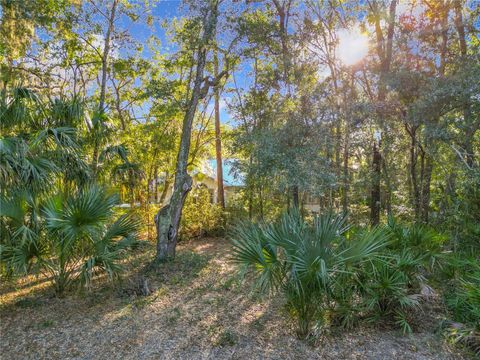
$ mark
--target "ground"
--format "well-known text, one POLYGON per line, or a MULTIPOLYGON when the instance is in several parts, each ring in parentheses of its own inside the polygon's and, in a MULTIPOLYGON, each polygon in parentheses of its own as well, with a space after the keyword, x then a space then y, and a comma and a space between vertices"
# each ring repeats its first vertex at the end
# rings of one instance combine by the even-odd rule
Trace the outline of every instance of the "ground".
POLYGON ((1 334, 0 359, 247 359, 467 359, 459 351, 449 346, 435 331, 434 320, 420 321, 413 334, 406 337, 394 329, 361 326, 351 331, 333 330, 317 339, 315 343, 298 340, 295 336, 292 323, 284 316, 281 297, 266 298, 254 291, 248 280, 243 282, 235 276, 235 268, 228 260, 229 243, 222 239, 203 239, 179 244, 177 260, 165 264, 158 270, 145 273, 143 267, 153 255, 153 246, 145 244, 135 251, 135 255, 129 261, 129 269, 123 276, 123 281, 114 288, 110 286, 99 286, 84 293, 71 293, 60 299, 54 296, 47 280, 41 277, 26 279, 14 284, 2 283, 0 296, 1 334), (147 288, 152 292, 144 296, 147 288))

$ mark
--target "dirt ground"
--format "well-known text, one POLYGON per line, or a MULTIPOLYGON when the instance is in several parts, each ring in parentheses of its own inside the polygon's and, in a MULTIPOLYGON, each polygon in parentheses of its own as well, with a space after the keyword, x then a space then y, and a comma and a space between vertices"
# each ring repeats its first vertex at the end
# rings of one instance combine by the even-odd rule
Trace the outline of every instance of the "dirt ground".
POLYGON ((251 286, 235 277, 235 269, 227 260, 228 242, 222 239, 202 239, 179 245, 178 257, 174 262, 163 265, 159 270, 142 275, 142 268, 153 256, 153 246, 145 245, 136 250, 121 284, 116 287, 102 286, 83 293, 72 293, 61 299, 54 297, 48 281, 42 278, 25 279, 14 284, 2 283, 0 295, 1 336, 0 355, 1 360, 12 359, 407 359, 468 359, 466 355, 451 347, 435 332, 435 319, 421 320, 412 335, 405 336, 395 330, 361 326, 351 331, 334 330, 320 337, 314 344, 296 339, 292 325, 282 314, 282 298, 262 298, 251 286), (148 296, 142 295, 147 287, 151 292, 148 296))

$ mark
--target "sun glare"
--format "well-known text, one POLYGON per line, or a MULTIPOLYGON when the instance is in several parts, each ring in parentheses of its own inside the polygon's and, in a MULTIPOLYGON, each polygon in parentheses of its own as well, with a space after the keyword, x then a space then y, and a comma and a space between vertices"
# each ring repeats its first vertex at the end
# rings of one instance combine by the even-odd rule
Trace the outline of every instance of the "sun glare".
POLYGON ((338 37, 339 41, 337 52, 338 57, 343 64, 348 65, 353 65, 357 63, 363 59, 368 53, 369 42, 368 37, 357 28, 349 30, 340 30, 338 37))

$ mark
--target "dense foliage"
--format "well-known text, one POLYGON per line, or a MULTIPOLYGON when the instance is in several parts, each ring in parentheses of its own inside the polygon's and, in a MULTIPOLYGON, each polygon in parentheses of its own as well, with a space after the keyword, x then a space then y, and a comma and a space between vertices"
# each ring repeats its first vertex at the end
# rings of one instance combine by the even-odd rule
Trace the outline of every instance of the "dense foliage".
POLYGON ((409 333, 415 329, 416 310, 440 300, 445 313, 444 332, 455 341, 478 345, 480 317, 480 59, 479 22, 480 8, 474 0, 368 0, 364 1, 288 0, 235 1, 186 0, 171 14, 163 1, 103 0, 0 0, 0 227, 1 277, 10 279, 40 272, 51 279, 59 296, 78 283, 88 285, 100 271, 116 279, 137 236, 157 242, 154 267, 174 258, 177 241, 206 236, 234 237, 233 261, 254 269, 261 288, 283 296, 302 338, 324 325, 351 327, 363 320, 388 322, 409 333), (227 158, 233 166, 230 174, 221 169, 227 158))

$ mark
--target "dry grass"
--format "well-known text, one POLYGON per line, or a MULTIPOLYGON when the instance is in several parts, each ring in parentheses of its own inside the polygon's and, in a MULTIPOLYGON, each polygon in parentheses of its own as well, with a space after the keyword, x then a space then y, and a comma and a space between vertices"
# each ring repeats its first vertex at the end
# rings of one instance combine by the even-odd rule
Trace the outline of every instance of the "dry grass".
POLYGON ((144 245, 129 260, 129 269, 119 287, 99 286, 86 293, 73 293, 62 299, 55 298, 47 279, 26 278, 14 284, 3 284, 1 291, 1 338, 0 353, 2 359, 268 359, 461 359, 462 355, 447 347, 438 336, 423 327, 411 336, 404 336, 393 330, 363 328, 348 332, 334 332, 324 336, 314 345, 297 340, 293 335, 292 325, 282 315, 282 300, 278 298, 265 300, 247 284, 242 284, 234 275, 236 270, 224 259, 229 246, 223 239, 205 239, 179 245, 178 258, 173 262, 165 264, 157 270, 145 272, 143 267, 153 256, 153 245, 144 245), (144 297, 146 286, 152 292, 144 297))

